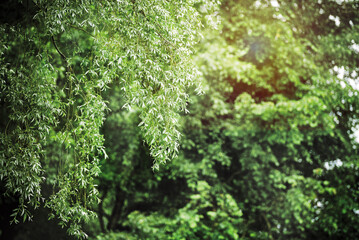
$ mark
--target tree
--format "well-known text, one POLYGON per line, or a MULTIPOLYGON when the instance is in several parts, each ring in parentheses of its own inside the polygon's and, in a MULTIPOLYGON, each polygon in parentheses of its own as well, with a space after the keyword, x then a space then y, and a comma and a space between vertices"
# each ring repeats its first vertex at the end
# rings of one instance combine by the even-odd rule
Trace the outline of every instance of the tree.
POLYGON ((353 135, 354 129, 358 127, 358 89, 351 83, 358 80, 359 4, 355 1, 222 1, 220 13, 222 25, 218 31, 209 30, 204 32, 204 39, 199 46, 195 59, 204 78, 205 95, 191 98, 190 114, 183 117, 183 138, 179 158, 166 166, 170 171, 161 170, 157 184, 136 189, 139 194, 153 194, 144 201, 159 199, 161 203, 149 209, 136 208, 121 223, 122 228, 113 229, 123 232, 104 235, 102 239, 113 239, 119 237, 153 239, 320 239, 351 239, 358 238, 358 179, 358 144, 353 135), (165 189, 166 184, 172 190, 170 195, 165 189))
POLYGON ((185 111, 188 96, 185 89, 195 84, 197 72, 192 66, 190 58, 193 46, 198 39, 198 30, 202 25, 194 4, 205 2, 207 6, 216 6, 213 1, 138 1, 134 0, 114 1, 37 1, 7 1, 1 4, 0 39, 1 120, 0 176, 5 186, 7 194, 16 196, 19 200, 19 207, 14 210, 12 222, 18 222, 18 217, 23 215, 23 220, 32 217, 28 207, 39 207, 44 197, 41 191, 41 185, 46 181, 53 185, 53 193, 45 199, 45 206, 50 208, 63 226, 68 226, 70 234, 82 237, 87 236, 81 229, 81 223, 93 215, 92 207, 98 200, 94 179, 99 173, 99 161, 107 156, 103 145, 104 139, 100 131, 108 106, 101 95, 114 80, 122 90, 124 105, 127 109, 138 108, 140 113, 142 135, 149 146, 151 155, 155 158, 153 165, 155 169, 161 164, 176 156, 180 134, 178 130, 178 111, 185 111))
MULTIPOLYGON (((358 4, 354 2, 339 3, 332 1, 315 2, 289 1, 259 1, 255 2, 239 1, 225 1, 222 5, 223 27, 221 36, 216 35, 203 45, 203 54, 199 55, 199 60, 210 87, 205 104, 198 116, 207 131, 218 132, 215 138, 207 138, 206 144, 210 143, 218 150, 204 152, 206 157, 223 151, 232 160, 228 167, 217 168, 217 174, 221 177, 230 176, 226 181, 232 194, 242 208, 244 221, 242 236, 257 239, 296 239, 315 238, 319 239, 340 238, 352 239, 358 236, 358 232, 351 228, 357 224, 356 212, 357 186, 354 179, 358 177, 357 143, 353 136, 353 129, 357 126, 358 110, 358 90, 349 82, 356 77, 358 57, 354 45, 358 43, 358 4), (330 170, 326 165, 340 160, 344 165, 330 170), (339 78, 336 71, 339 67, 345 69, 343 79, 339 78), (336 201, 350 207, 341 208, 336 201), (340 23, 333 22, 332 17, 339 19, 340 23), (338 182, 344 181, 347 189, 338 182), (341 216, 339 221, 335 216, 341 216), (332 215, 326 215, 330 211, 332 215)), ((224 163, 215 159, 224 158, 215 155, 214 162, 224 163)))

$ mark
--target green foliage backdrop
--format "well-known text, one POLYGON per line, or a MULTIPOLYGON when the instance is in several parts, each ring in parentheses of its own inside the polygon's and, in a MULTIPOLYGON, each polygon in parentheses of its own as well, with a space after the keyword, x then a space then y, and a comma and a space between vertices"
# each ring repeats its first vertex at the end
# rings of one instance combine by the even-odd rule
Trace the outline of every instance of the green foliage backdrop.
MULTIPOLYGON (((358 30, 358 6, 357 2, 315 1, 223 1, 219 13, 221 24, 217 30, 209 29, 203 32, 204 38, 199 45, 194 59, 202 74, 205 94, 191 98, 190 113, 181 117, 183 137, 179 158, 169 163, 153 177, 140 178, 151 173, 136 162, 129 182, 136 184, 134 190, 129 190, 117 180, 116 189, 126 189, 126 194, 119 195, 112 205, 107 199, 107 206, 101 206, 100 211, 119 214, 118 227, 109 227, 96 239, 356 239, 359 233, 355 228, 358 224, 358 143, 353 134, 358 122, 358 90, 353 82, 357 84, 358 58, 357 45, 359 41, 358 30), (337 17, 341 23, 334 22, 337 17)), ((110 216, 103 215, 104 223, 112 221, 110 216)), ((121 157, 115 157, 114 161, 124 162, 121 157)), ((116 169, 117 174, 121 173, 123 169, 116 169)), ((102 195, 105 203, 108 196, 102 195)))
POLYGON ((150 1, 142 0, 100 1, 11 1, 4 5, 0 28, 1 123, 0 176, 8 194, 19 199, 19 206, 13 213, 14 220, 30 217, 29 207, 38 207, 43 201, 72 235, 100 240, 122 239, 359 239, 359 170, 358 143, 353 134, 358 127, 359 5, 358 1, 246 0, 223 0, 218 7, 217 1, 150 1), (51 186, 52 192, 41 190, 42 185, 51 186), (200 92, 201 82, 204 95, 194 94, 200 92))

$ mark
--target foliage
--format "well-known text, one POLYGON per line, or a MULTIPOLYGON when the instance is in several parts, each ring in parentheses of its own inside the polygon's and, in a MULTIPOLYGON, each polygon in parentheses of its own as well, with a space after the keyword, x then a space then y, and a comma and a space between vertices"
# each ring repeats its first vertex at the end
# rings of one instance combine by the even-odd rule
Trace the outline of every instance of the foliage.
MULTIPOLYGON (((91 209, 99 201, 94 179, 100 173, 99 162, 107 157, 104 146, 104 138, 100 131, 108 107, 102 95, 112 81, 116 82, 121 89, 126 109, 137 108, 140 114, 142 135, 150 149, 150 153, 154 158, 154 168, 176 156, 180 134, 178 130, 178 111, 185 111, 188 95, 185 90, 194 84, 198 72, 193 68, 190 57, 193 46, 198 40, 198 30, 202 25, 198 12, 194 7, 200 1, 138 1, 134 0, 112 1, 59 1, 33 0, 35 1, 7 1, 1 4, 0 39, 0 80, 2 115, 3 123, 0 138, 0 178, 4 180, 8 194, 18 196, 20 206, 13 211, 14 222, 18 222, 18 217, 23 215, 23 221, 31 217, 28 207, 39 207, 42 201, 41 185, 46 177, 54 187, 53 193, 45 201, 45 205, 54 211, 52 217, 58 216, 61 225, 69 227, 69 233, 79 237, 87 237, 81 229, 81 224, 95 214, 91 209)), ((215 7, 215 2, 201 0, 209 6, 215 7)))
MULTIPOLYGON (((328 220, 335 217, 341 209, 335 208, 332 217, 322 215, 326 208, 322 201, 331 206, 331 199, 347 199, 348 203, 358 198, 351 193, 356 191, 357 185, 349 180, 347 191, 335 184, 339 180, 346 177, 339 172, 344 170, 334 169, 338 176, 334 177, 332 171, 325 167, 328 163, 339 160, 349 167, 350 176, 354 177, 357 169, 357 145, 352 136, 358 114, 358 92, 350 83, 350 74, 358 70, 352 63, 358 61, 358 57, 351 45, 359 39, 356 32, 358 15, 354 14, 359 6, 355 3, 342 3, 330 2, 301 4, 301 1, 278 1, 278 7, 269 1, 258 1, 254 3, 243 1, 229 1, 222 4, 223 27, 221 36, 215 35, 203 44, 198 60, 210 87, 209 92, 197 117, 201 122, 204 129, 217 133, 215 138, 211 138, 200 148, 204 149, 204 156, 213 155, 211 148, 219 149, 213 153, 223 152, 231 159, 229 168, 216 168, 218 176, 231 176, 225 181, 238 202, 243 204, 243 215, 245 227, 242 232, 243 238, 266 239, 297 239, 338 237, 350 239, 357 236, 358 231, 346 231, 344 235, 334 230, 337 221, 328 220), (344 55, 342 59, 326 53, 332 48, 328 44, 329 39, 341 39, 341 44, 335 46, 335 51, 344 55), (345 67, 345 76, 342 80, 336 76, 335 66, 345 67), (339 17, 341 23, 338 27, 328 18, 332 14, 339 17), (317 224, 325 218, 327 224, 317 224), (341 195, 336 196, 339 188, 343 191, 341 195), (323 175, 318 176, 315 171, 322 171, 323 175), (328 19, 322 17, 323 13, 328 19)), ((353 217, 345 221, 347 225, 354 226, 358 223, 353 217)), ((214 161, 224 164, 223 157, 214 155, 214 161)), ((351 203, 350 211, 354 216, 356 207, 351 203)))
POLYGON ((359 6, 356 1, 342 1, 260 0, 256 1, 224 0, 218 10, 211 1, 123 1, 114 2, 99 1, 84 1, 80 4, 72 1, 37 1, 28 5, 20 2, 9 8, 25 14, 1 20, 1 117, 1 174, 10 194, 16 192, 20 200, 19 214, 29 206, 38 206, 44 194, 39 190, 44 178, 55 187, 45 202, 70 229, 70 233, 85 236, 79 225, 95 211, 98 217, 85 226, 91 239, 103 240, 120 239, 358 239, 358 142, 353 135, 358 126, 358 82, 359 6), (191 58, 194 45, 198 40, 198 26, 205 20, 213 24, 217 18, 216 28, 202 31, 204 37, 196 47, 197 54, 191 58), (204 95, 188 97, 188 93, 196 91, 193 83, 203 81, 204 95), (183 134, 177 160, 168 162, 177 153, 180 130, 183 134), (189 102, 188 113, 179 117, 178 110, 184 110, 189 102), (192 69, 191 60, 196 62, 201 74, 192 69), (168 164, 153 172, 164 161, 168 164))
MULTIPOLYGON (((352 83, 357 80, 358 62, 357 46, 359 42, 358 29, 358 4, 354 1, 223 1, 220 12, 222 23, 217 30, 205 30, 204 39, 199 45, 195 60, 203 76, 205 95, 191 98, 190 113, 182 118, 183 137, 179 158, 167 165, 153 176, 134 160, 131 175, 136 187, 131 190, 120 184, 118 188, 131 192, 118 197, 123 204, 117 227, 107 229, 98 239, 124 238, 133 239, 351 239, 358 238, 358 177, 358 143, 352 134, 358 123, 358 90, 352 83)), ((109 212, 116 210, 112 203, 106 206, 109 212)), ((121 169, 116 169, 116 174, 125 174, 121 169)), ((113 160, 123 163, 121 157, 113 160)))

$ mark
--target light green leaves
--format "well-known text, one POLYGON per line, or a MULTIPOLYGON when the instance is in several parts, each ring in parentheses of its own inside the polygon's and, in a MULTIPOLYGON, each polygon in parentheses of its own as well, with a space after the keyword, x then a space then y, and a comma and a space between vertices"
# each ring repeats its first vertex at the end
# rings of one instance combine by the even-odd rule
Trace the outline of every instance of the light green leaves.
MULTIPOLYGON (((20 204, 13 217, 20 215, 26 219, 28 215, 27 205, 38 207, 42 196, 41 185, 46 177, 54 186, 53 194, 44 202, 59 219, 62 226, 68 226, 70 234, 83 238, 87 236, 81 229, 81 224, 94 214, 89 208, 98 202, 94 179, 99 173, 99 161, 107 158, 101 129, 108 109, 107 104, 102 98, 102 94, 112 81, 120 87, 125 101, 124 108, 139 110, 141 121, 140 126, 143 138, 149 146, 151 155, 154 159, 153 168, 158 169, 159 165, 177 157, 180 135, 178 130, 179 112, 185 111, 188 99, 187 89, 196 83, 198 72, 193 66, 191 59, 194 44, 198 42, 198 31, 202 25, 199 14, 194 5, 195 1, 139 1, 135 0, 113 1, 55 1, 37 0, 9 5, 10 10, 19 13, 19 20, 10 18, 0 23, 1 103, 5 110, 1 113, 5 122, 0 137, 1 146, 0 153, 1 179, 5 179, 7 190, 12 194, 19 194, 20 204)), ((209 0, 198 4, 210 2, 207 14, 211 14, 217 5, 209 0)))

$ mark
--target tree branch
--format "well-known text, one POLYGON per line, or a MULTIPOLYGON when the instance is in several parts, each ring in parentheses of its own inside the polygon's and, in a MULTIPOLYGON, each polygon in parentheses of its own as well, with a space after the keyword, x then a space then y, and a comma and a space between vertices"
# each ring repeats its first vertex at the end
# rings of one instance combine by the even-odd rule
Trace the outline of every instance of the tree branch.
POLYGON ((55 40, 53 36, 51 36, 52 43, 53 43, 57 51, 63 59, 67 62, 67 58, 60 50, 57 45, 55 40))
POLYGON ((95 36, 82 28, 78 27, 74 25, 68 25, 73 28, 81 31, 89 35, 94 38, 95 38, 95 36))
POLYGON ((261 214, 265 221, 267 225, 269 237, 269 239, 273 239, 273 237, 271 233, 271 225, 268 219, 263 212, 262 214, 261 214))

